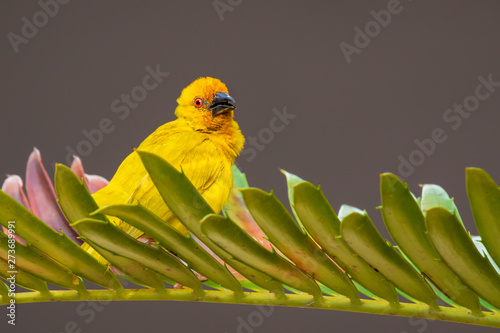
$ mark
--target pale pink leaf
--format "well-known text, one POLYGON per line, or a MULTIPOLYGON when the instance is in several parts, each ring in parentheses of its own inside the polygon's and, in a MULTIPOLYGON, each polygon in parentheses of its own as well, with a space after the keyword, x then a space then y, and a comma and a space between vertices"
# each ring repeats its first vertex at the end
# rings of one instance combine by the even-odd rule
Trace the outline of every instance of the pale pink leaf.
POLYGON ((35 147, 28 160, 26 174, 26 184, 27 194, 32 211, 38 218, 58 232, 62 232, 78 244, 83 243, 78 237, 76 232, 69 224, 62 212, 57 202, 55 190, 53 185, 42 163, 40 152, 35 147))
POLYGON ((109 184, 109 181, 103 177, 102 177, 98 175, 93 175, 85 174, 88 186, 88 189, 91 194, 96 192, 105 187, 109 184))
POLYGON ((87 180, 85 176, 85 173, 81 159, 78 156, 74 155, 73 157, 73 161, 71 165, 71 169, 76 176, 77 176, 80 181, 83 179, 85 187, 89 190, 89 186, 87 180))
MULTIPOLYGON (((2 186, 2 190, 30 211, 30 207, 28 199, 25 194, 23 188, 23 182, 21 177, 16 175, 8 175, 2 186)), ((15 235, 15 239, 20 243, 25 244, 24 240, 17 235, 15 235)), ((8 234, 8 230, 2 226, 2 228, 5 234, 8 234)))

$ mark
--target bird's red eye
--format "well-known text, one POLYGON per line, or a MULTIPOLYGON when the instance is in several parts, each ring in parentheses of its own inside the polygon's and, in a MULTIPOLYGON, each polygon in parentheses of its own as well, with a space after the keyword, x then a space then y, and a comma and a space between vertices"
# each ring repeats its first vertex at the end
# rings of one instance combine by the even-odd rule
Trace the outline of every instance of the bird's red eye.
POLYGON ((203 102, 201 98, 197 98, 196 100, 195 98, 195 107, 200 108, 202 106, 203 102))

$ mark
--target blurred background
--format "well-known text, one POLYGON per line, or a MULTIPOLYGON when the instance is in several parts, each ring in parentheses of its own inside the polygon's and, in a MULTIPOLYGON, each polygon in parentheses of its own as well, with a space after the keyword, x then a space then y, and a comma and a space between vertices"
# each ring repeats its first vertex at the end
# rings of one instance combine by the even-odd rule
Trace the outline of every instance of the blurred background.
MULTIPOLYGON (((248 142, 238 162, 252 186, 274 191, 282 201, 287 202, 285 178, 279 171, 280 167, 320 186, 336 210, 343 203, 366 209, 383 235, 388 237, 376 206, 380 205, 379 173, 392 172, 406 179, 413 193, 419 194, 421 183, 441 184, 456 201, 467 228, 476 235, 465 191, 464 167, 482 167, 500 183, 500 161, 495 150, 499 141, 500 73, 499 55, 500 5, 497 1, 336 1, 299 2, 227 0, 170 2, 160 1, 0 1, 1 64, 0 133, 0 175, 18 174, 24 177, 26 161, 34 146, 39 149, 51 177, 55 162, 66 164, 72 153, 81 156, 87 172, 110 178, 122 160, 159 126, 174 119, 175 102, 182 89, 199 76, 214 76, 226 83, 237 104, 235 116, 248 142), (145 90, 143 79, 155 72, 155 87, 145 90)), ((164 302, 116 302, 108 304, 66 303, 19 305, 17 327, 7 327, 5 315, 0 321, 1 330, 24 332, 198 332, 343 332, 443 332, 488 332, 494 330, 458 324, 322 310, 275 308, 259 316, 254 306, 164 302)))

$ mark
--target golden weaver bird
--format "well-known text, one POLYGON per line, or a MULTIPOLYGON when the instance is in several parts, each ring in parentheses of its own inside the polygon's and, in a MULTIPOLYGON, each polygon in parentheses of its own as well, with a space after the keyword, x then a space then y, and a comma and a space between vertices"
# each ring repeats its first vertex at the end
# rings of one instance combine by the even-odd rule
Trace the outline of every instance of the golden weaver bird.
MULTIPOLYGON (((138 149, 159 155, 179 170, 183 171, 214 211, 219 212, 228 200, 232 185, 232 165, 242 149, 245 140, 237 123, 233 120, 235 105, 234 99, 230 96, 224 83, 217 79, 208 77, 203 77, 197 79, 184 89, 177 101, 178 105, 175 111, 177 119, 159 127, 141 143, 138 149)), ((133 151, 121 164, 108 185, 92 195, 100 207, 112 204, 140 203, 182 232, 187 233, 187 229, 179 222, 163 201, 142 163, 137 153, 133 151)), ((143 232, 116 218, 109 218, 112 222, 134 238, 142 236, 143 232)), ((107 261, 85 243, 81 246, 103 263, 107 261)))

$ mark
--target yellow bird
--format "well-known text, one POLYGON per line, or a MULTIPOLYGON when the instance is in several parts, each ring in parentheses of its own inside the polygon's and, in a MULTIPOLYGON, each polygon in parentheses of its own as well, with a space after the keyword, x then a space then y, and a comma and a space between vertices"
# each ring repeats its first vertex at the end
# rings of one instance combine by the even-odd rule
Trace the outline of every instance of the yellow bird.
MULTIPOLYGON (((224 83, 217 79, 203 76, 193 82, 183 90, 177 101, 178 105, 175 111, 177 119, 159 127, 141 143, 138 149, 159 155, 179 170, 183 171, 214 211, 219 212, 228 200, 232 185, 232 165, 242 149, 245 140, 237 123, 233 120, 235 105, 234 99, 230 96, 224 83)), ((121 164, 107 186, 92 195, 100 207, 112 204, 140 203, 182 232, 188 233, 186 229, 176 218, 163 201, 143 165, 137 153, 132 152, 121 164)), ((144 233, 116 218, 110 218, 112 222, 133 237, 138 238, 144 233)), ((107 261, 85 243, 81 246, 102 262, 107 261)))

